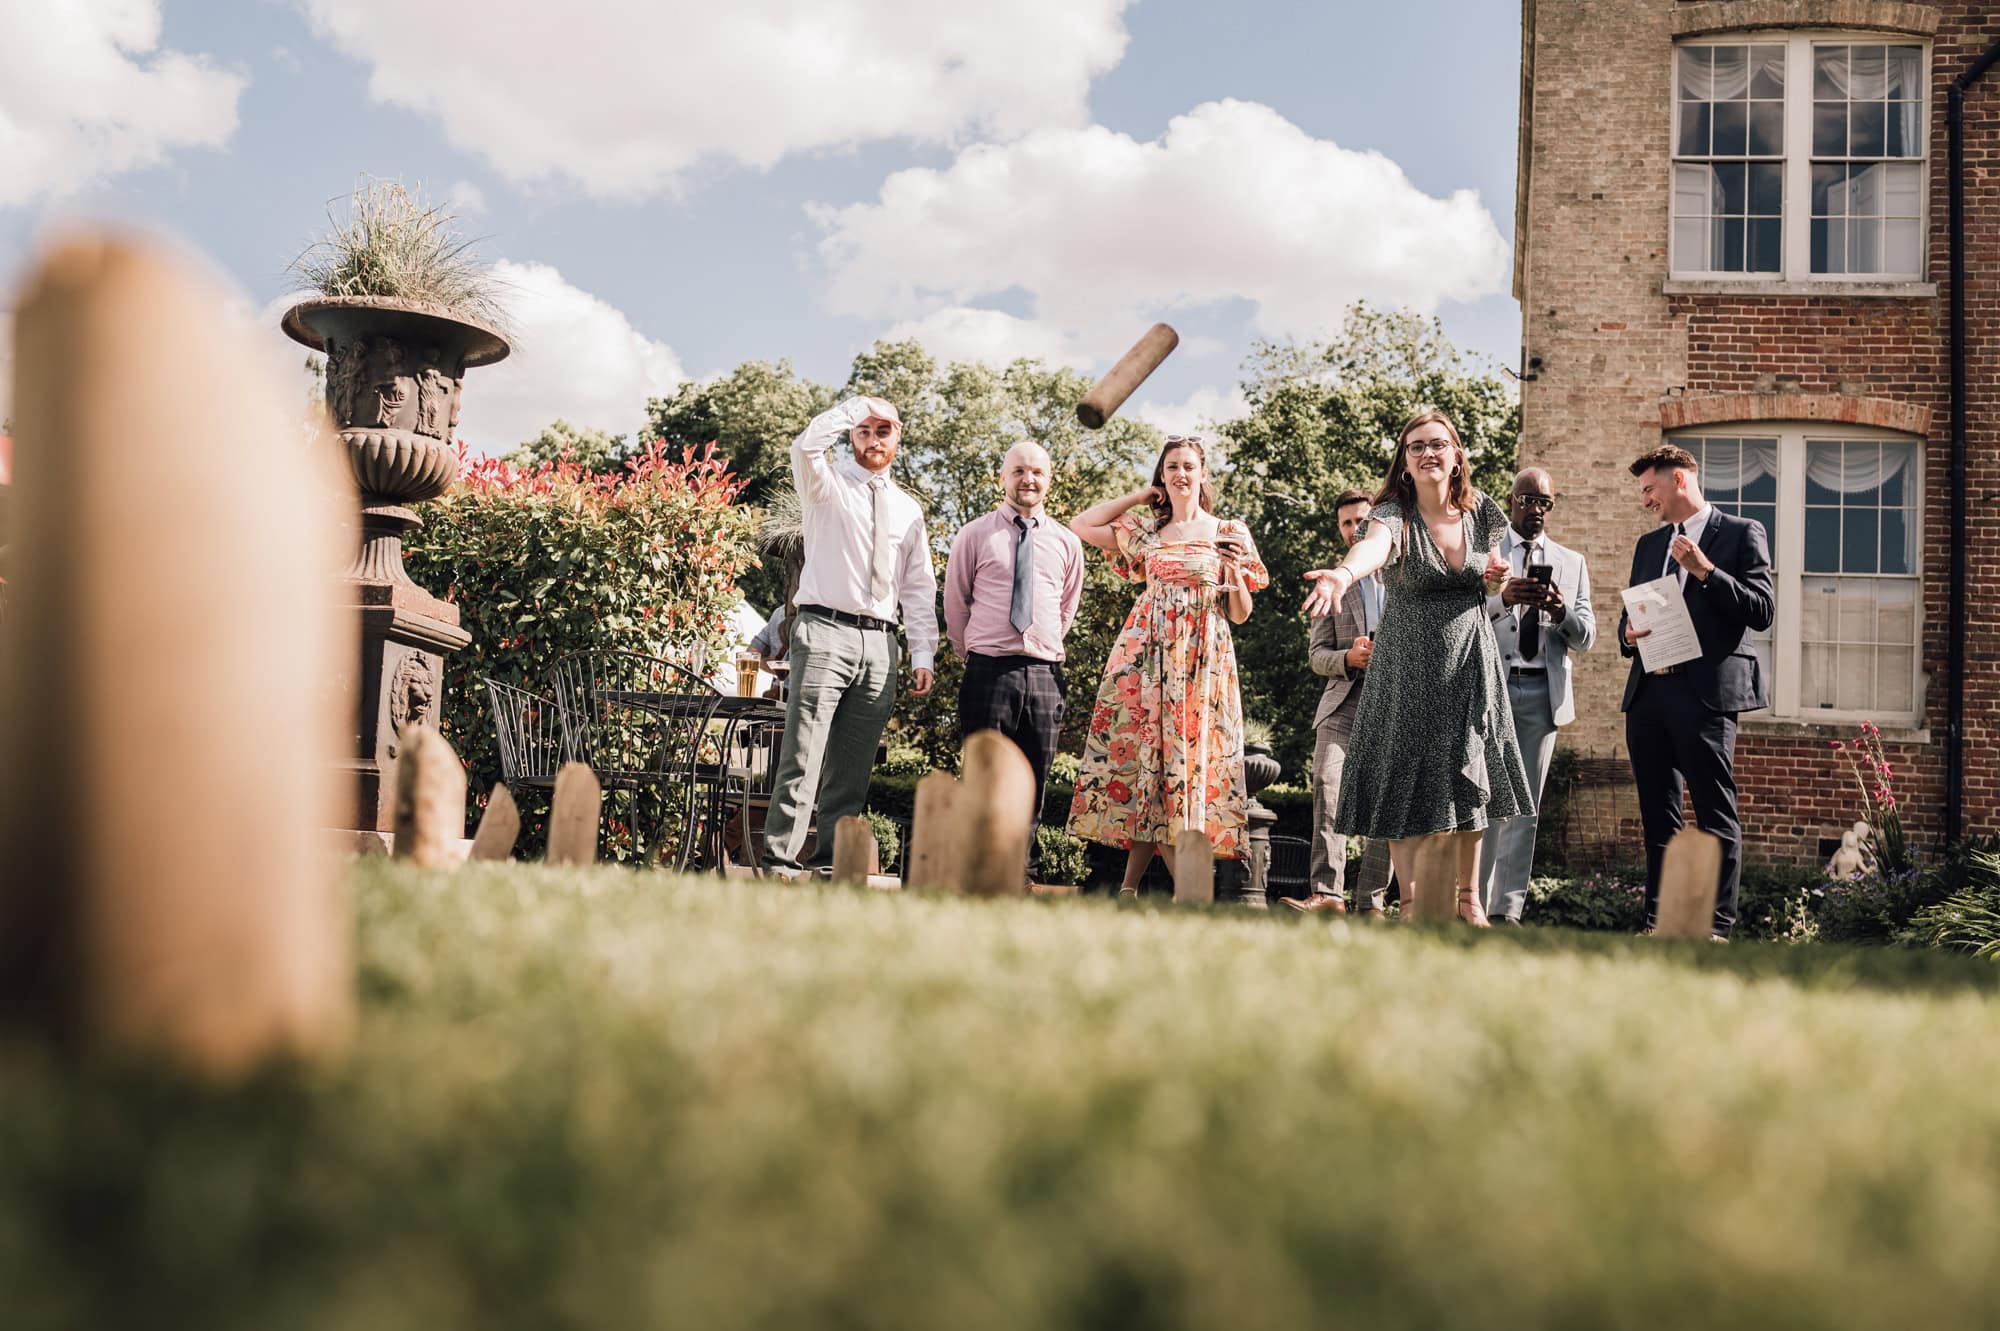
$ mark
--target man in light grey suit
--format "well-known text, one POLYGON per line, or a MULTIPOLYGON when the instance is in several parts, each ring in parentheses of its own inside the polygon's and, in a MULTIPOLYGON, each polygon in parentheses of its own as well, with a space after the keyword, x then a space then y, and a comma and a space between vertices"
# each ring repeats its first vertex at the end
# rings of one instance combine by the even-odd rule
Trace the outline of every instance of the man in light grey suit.
MULTIPOLYGON (((1314 821, 1310 877, 1311 895, 1304 900, 1285 899, 1294 909, 1342 914, 1347 910, 1343 897, 1348 839, 1333 831, 1345 756, 1383 602, 1383 590, 1378 577, 1371 575, 1356 582, 1331 615, 1313 619, 1308 656, 1313 672, 1328 677, 1316 711, 1313 768, 1314 821)), ((1387 841, 1371 838, 1364 852, 1355 895, 1355 907, 1368 918, 1384 918, 1389 864, 1387 841)), ((1343 544, 1351 545, 1356 529, 1371 512, 1371 501, 1363 491, 1349 490, 1336 499, 1336 519, 1343 544)))
MULTIPOLYGON (((1510 575, 1497 595, 1488 596, 1487 605, 1501 653, 1519 747, 1539 806, 1558 728, 1574 720, 1570 651, 1589 651, 1597 636, 1584 557, 1548 538, 1545 528, 1556 497, 1548 472, 1533 467, 1517 474, 1510 493, 1510 525, 1497 552, 1510 563, 1510 575), (1532 571, 1539 566, 1548 569, 1549 581, 1537 581, 1532 571)), ((1496 924, 1520 924, 1534 857, 1538 814, 1500 820, 1488 829, 1481 846, 1481 869, 1487 915, 1496 924)))

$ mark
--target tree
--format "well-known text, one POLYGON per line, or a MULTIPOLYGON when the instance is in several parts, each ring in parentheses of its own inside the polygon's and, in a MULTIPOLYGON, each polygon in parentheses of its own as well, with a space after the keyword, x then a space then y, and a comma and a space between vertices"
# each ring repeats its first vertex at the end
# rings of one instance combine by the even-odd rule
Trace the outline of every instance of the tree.
POLYGON ((613 435, 601 430, 575 426, 559 417, 532 439, 525 441, 504 458, 509 464, 519 469, 533 469, 543 465, 571 461, 590 474, 620 471, 633 452, 624 435, 613 435))
POLYGON ((1517 397, 1491 364, 1471 364, 1446 338, 1438 321, 1404 311, 1386 312, 1355 304, 1338 334, 1324 342, 1259 342, 1246 363, 1244 389, 1251 415, 1226 427, 1232 444, 1221 501, 1227 513, 1247 521, 1273 580, 1250 620, 1236 630, 1246 714, 1271 722, 1277 754, 1291 780, 1306 776, 1312 749, 1311 708, 1323 682, 1310 673, 1307 655, 1308 622, 1296 609, 1305 592, 1304 571, 1336 562, 1341 553, 1332 501, 1345 489, 1379 490, 1402 421, 1427 405, 1448 412, 1468 449, 1475 486, 1497 496, 1506 494, 1515 463, 1520 417, 1517 397))
POLYGON ((745 362, 726 374, 705 383, 683 382, 671 397, 648 400, 645 439, 660 439, 673 451, 715 442, 719 453, 746 482, 745 502, 761 503, 769 489, 789 479, 789 443, 807 423, 837 400, 833 388, 799 377, 788 360, 745 362))

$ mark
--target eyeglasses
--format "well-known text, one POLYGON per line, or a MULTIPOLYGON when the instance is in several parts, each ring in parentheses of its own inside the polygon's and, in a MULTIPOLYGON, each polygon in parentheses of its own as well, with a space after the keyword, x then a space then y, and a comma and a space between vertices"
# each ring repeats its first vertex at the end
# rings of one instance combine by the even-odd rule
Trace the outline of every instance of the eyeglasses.
POLYGON ((1412 457, 1419 457, 1429 454, 1444 456, 1451 450, 1450 440, 1430 440, 1428 441, 1413 441, 1406 445, 1405 452, 1412 457))
POLYGON ((1537 511, 1548 512, 1555 506, 1555 497, 1549 496, 1528 494, 1515 496, 1516 501, 1526 508, 1537 511))

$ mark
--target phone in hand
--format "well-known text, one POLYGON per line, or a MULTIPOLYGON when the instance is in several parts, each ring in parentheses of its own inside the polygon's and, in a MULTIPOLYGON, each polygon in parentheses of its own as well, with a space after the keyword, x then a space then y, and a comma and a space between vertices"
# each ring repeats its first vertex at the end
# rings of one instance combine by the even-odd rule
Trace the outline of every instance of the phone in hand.
POLYGON ((1545 563, 1530 564, 1525 570, 1527 580, 1532 581, 1545 588, 1551 585, 1553 576, 1553 566, 1545 563))

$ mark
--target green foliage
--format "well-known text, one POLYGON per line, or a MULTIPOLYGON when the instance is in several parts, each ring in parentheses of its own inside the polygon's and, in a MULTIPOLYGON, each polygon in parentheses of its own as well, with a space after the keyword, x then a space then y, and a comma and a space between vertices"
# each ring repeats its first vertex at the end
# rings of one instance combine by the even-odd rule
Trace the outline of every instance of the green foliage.
POLYGON ((0 1037, 0 1275, 9 1325, 368 1331, 684 1326, 723 1331, 777 1328, 1428 1327, 1977 1327, 2000 1305, 2000 1158, 2000 1043, 1991 1038, 2000 967, 1938 952, 1688 945, 1557 932, 1340 928, 1293 918, 1063 900, 999 902, 510 865, 433 876, 373 863, 355 871, 360 1020, 347 1058, 221 1088, 184 1083, 147 1066, 0 1037), (1332 983, 1358 1019, 1278 1020, 1332 983))
POLYGON ((1876 872, 1825 882, 1816 912, 1822 937, 1828 941, 1847 943, 1885 943, 1893 940, 1925 906, 1934 904, 1945 896, 1944 884, 1936 872, 1917 866, 1894 872, 1876 872))
POLYGON ((460 236, 456 217, 442 206, 427 203, 421 188, 407 189, 397 181, 367 179, 349 198, 349 215, 343 223, 328 206, 329 231, 294 259, 289 269, 325 297, 389 297, 433 305, 450 314, 505 328, 507 317, 500 286, 476 251, 476 241, 460 236))
POLYGON ((1645 926, 1644 876, 1624 871, 1602 869, 1573 879, 1531 877, 1523 917, 1525 923, 1566 929, 1634 933, 1645 926))
POLYGON ((878 861, 884 873, 893 873, 898 862, 901 846, 901 835, 897 824, 888 817, 874 810, 867 810, 861 815, 869 824, 878 847, 878 861))
POLYGON ((589 474, 573 462, 525 470, 488 458, 464 468, 458 485, 425 508, 425 523, 405 537, 406 566, 414 581, 457 605, 472 645, 448 658, 441 727, 468 766, 468 794, 476 810, 501 775, 483 680, 488 677, 547 694, 547 670, 561 657, 579 650, 627 650, 680 661, 721 651, 732 640, 727 615, 739 597, 734 581, 750 563, 754 512, 734 501, 738 485, 721 461, 705 452, 674 460, 655 445, 615 475, 589 474))
POLYGON ((1821 871, 1808 867, 1743 864, 1739 884, 1737 924, 1732 937, 1794 943, 1818 941, 1820 929, 1817 907, 1826 881, 1821 871))
POLYGON ((575 426, 559 418, 532 439, 525 441, 504 458, 511 466, 526 470, 566 461, 573 462, 586 471, 596 473, 618 471, 634 453, 624 435, 613 435, 601 430, 575 426))
POLYGON ((1041 859, 1040 882, 1053 885, 1083 885, 1089 877, 1088 852, 1083 842, 1065 832, 1059 823, 1053 826, 1046 823, 1037 828, 1037 841, 1041 859))
POLYGON ((1493 366, 1469 363, 1446 339, 1438 320, 1356 304, 1339 334, 1325 343, 1258 343, 1246 364, 1243 387, 1252 413, 1227 427, 1231 442, 1227 481, 1220 502, 1226 511, 1247 521, 1274 582, 1249 621, 1235 630, 1247 713, 1274 723, 1277 755, 1293 773, 1308 770, 1313 739, 1308 718, 1296 714, 1302 699, 1316 698, 1324 681, 1311 674, 1307 658, 1308 623, 1296 608, 1305 591, 1304 571, 1337 563, 1342 553, 1332 501, 1347 488, 1378 490, 1401 423, 1423 406, 1443 407, 1458 426, 1472 462, 1475 485, 1501 496, 1511 483, 1519 431, 1519 402, 1493 366))
POLYGON ((1913 917, 1910 930, 1911 940, 1923 946, 1970 953, 1984 958, 2000 959, 2000 853, 1988 846, 1973 849, 1966 858, 1961 884, 1941 901, 1920 909, 1913 917))

